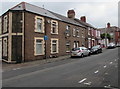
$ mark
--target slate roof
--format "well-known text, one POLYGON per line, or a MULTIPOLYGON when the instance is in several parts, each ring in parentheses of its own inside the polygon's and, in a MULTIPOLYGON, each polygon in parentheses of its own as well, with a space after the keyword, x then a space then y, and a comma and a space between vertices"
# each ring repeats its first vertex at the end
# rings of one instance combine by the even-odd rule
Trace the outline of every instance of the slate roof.
POLYGON ((95 28, 95 27, 88 23, 82 21, 76 18, 74 19, 83 25, 88 27, 95 28))
POLYGON ((67 17, 61 15, 53 12, 40 7, 24 2, 21 2, 21 3, 10 9, 11 10, 24 10, 38 14, 44 16, 59 20, 65 22, 69 23, 83 27, 90 27, 95 28, 93 26, 87 23, 81 21, 81 20, 74 18, 76 19, 71 19, 67 17))

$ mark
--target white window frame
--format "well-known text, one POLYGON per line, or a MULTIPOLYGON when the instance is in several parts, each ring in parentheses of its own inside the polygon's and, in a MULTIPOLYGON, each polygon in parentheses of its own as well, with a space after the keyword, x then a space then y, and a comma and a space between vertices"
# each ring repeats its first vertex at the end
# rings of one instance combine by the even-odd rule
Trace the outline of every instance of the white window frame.
POLYGON ((70 25, 66 25, 66 35, 67 37, 70 36, 70 25))
POLYGON ((3 38, 3 56, 7 56, 8 54, 8 39, 7 38, 3 38), (6 46, 4 42, 4 41, 6 41, 6 46))
POLYGON ((51 21, 51 34, 58 34, 58 21, 52 20, 51 21), (54 28, 53 23, 56 23, 55 27, 56 25, 55 29, 56 29, 55 33, 53 33, 53 26, 54 28))
POLYGON ((44 38, 39 37, 35 37, 34 40, 34 54, 35 56, 42 55, 46 54, 44 52, 45 49, 44 48, 44 38), (36 53, 36 49, 37 51, 36 46, 37 43, 36 42, 37 40, 41 40, 42 42, 42 54, 41 53, 39 54, 36 53))
POLYGON ((35 16, 35 32, 42 33, 44 33, 44 27, 45 29, 44 24, 44 18, 40 16, 35 16), (37 20, 40 19, 41 19, 42 23, 41 24, 41 31, 39 31, 37 27, 38 25, 37 20))
POLYGON ((58 40, 59 42, 59 40, 55 38, 51 38, 51 54, 59 53, 59 45, 58 47, 59 43, 58 40), (55 39, 56 43, 56 52, 53 52, 53 43, 52 43, 55 39))
POLYGON ((4 21, 3 26, 3 33, 7 32, 8 30, 8 16, 6 15, 5 14, 4 19, 3 23, 4 21))
POLYGON ((71 47, 70 46, 70 41, 66 41, 66 52, 70 52, 70 50, 67 50, 67 46, 71 47))
POLYGON ((77 36, 76 35, 76 30, 77 29, 73 28, 73 37, 77 36))
POLYGON ((76 36, 79 37, 80 37, 80 34, 79 29, 76 29, 76 36), (77 33, 78 33, 78 34, 77 35, 77 33))

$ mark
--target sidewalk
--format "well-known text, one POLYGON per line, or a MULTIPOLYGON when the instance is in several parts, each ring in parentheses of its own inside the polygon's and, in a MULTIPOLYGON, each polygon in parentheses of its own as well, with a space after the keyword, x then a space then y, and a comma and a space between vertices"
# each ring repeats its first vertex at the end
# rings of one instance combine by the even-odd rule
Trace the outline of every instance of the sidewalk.
POLYGON ((28 67, 37 66, 37 65, 49 63, 58 61, 67 59, 71 56, 69 55, 65 56, 61 56, 56 58, 50 58, 41 60, 37 60, 28 62, 25 62, 17 64, 10 64, 3 62, 2 63, 2 69, 4 70, 8 70, 16 68, 17 70, 17 68, 28 67))

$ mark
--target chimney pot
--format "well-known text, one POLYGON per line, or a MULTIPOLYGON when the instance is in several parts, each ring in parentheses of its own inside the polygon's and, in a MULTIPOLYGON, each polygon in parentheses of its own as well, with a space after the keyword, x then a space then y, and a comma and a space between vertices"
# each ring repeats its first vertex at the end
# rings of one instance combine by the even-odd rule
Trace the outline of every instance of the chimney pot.
POLYGON ((107 28, 110 28, 110 23, 107 23, 107 28))
POLYGON ((67 14, 68 16, 68 18, 75 18, 75 11, 73 10, 68 10, 67 14))
POLYGON ((86 17, 85 16, 81 16, 80 20, 83 22, 86 22, 86 17))

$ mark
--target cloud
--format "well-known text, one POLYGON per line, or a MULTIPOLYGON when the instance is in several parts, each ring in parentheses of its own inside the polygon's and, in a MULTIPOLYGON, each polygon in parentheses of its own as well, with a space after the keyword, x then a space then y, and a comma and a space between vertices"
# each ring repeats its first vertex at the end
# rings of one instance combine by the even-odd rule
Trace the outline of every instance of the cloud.
MULTIPOLYGON (((70 9, 74 9, 76 13, 76 18, 79 18, 84 15, 87 17, 87 22, 91 24, 96 27, 105 27, 105 25, 106 25, 108 21, 109 23, 110 21, 111 25, 116 25, 117 27, 118 23, 118 8, 117 10, 118 6, 118 0, 114 0, 114 3, 113 0, 91 0, 93 1, 89 0, 90 1, 86 0, 79 0, 72 2, 70 2, 71 0, 68 2, 66 0, 62 2, 51 2, 52 1, 50 0, 50 2, 45 1, 46 2, 42 2, 38 0, 35 0, 35 2, 32 0, 28 0, 30 1, 25 1, 27 2, 42 7, 44 4, 44 8, 54 12, 58 13, 62 15, 67 16, 67 11, 70 9)), ((2 13, 6 11, 10 8, 14 6, 24 0, 4 0, 5 2, 6 3, 2 3, 3 10, 2 10, 3 12, 2 13), (11 1, 13 2, 10 2, 11 1), (18 2, 15 2, 16 1, 18 2)))

